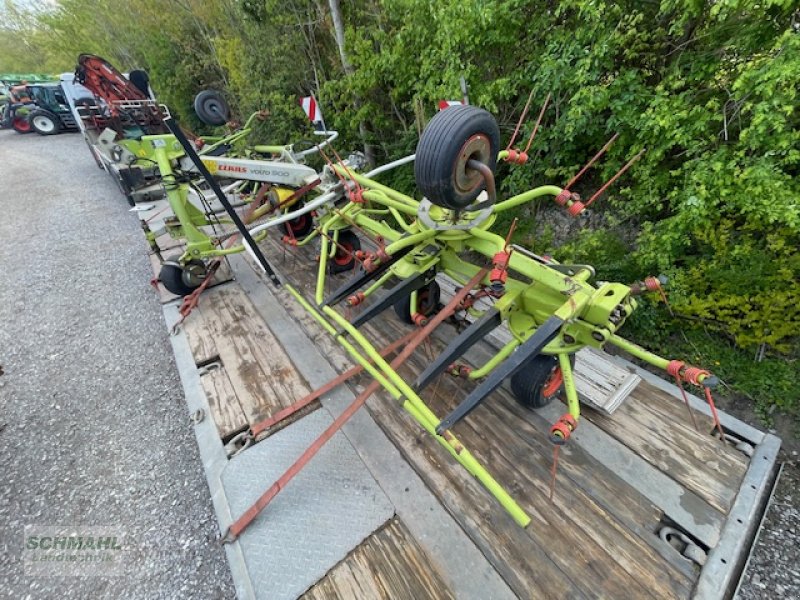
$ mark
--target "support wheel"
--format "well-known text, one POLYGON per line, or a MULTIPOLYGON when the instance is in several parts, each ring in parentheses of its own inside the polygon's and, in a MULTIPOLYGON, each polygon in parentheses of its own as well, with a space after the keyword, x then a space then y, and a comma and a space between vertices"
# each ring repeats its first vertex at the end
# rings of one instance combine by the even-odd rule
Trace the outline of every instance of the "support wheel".
MULTIPOLYGON (((524 406, 530 409, 537 409, 548 405, 558 394, 563 388, 563 376, 556 356, 544 355, 538 355, 528 361, 525 366, 511 377, 511 390, 518 401, 524 406)), ((574 353, 570 358, 570 362, 574 366, 574 353)))
POLYGON ((56 115, 49 111, 42 109, 35 109, 29 113, 28 118, 31 127, 40 135, 53 135, 59 133, 61 126, 60 120, 56 115))
POLYGON ((485 164, 494 172, 500 143, 499 128, 493 116, 485 110, 472 106, 453 106, 438 113, 432 118, 423 132, 416 150, 415 171, 416 184, 426 198, 436 205, 458 211, 470 205, 485 187, 484 177, 478 172, 466 165, 471 158, 485 164))
MULTIPOLYGON (((437 312, 440 304, 441 291, 437 281, 431 281, 428 285, 417 291, 417 311, 427 317, 429 317, 437 312)), ((411 312, 411 295, 393 305, 396 314, 401 321, 407 324, 414 324, 411 312)))
POLYGON ((351 231, 347 230, 339 231, 337 249, 335 255, 329 259, 329 271, 334 274, 354 270, 356 263, 356 259, 354 254, 361 249, 361 243, 359 238, 351 231))
POLYGON ((207 273, 207 269, 203 261, 196 259, 191 260, 183 267, 179 262, 179 256, 173 256, 166 260, 162 265, 159 275, 159 279, 166 289, 173 294, 180 296, 184 296, 189 294, 203 283, 207 273))
POLYGON ((211 126, 218 126, 223 125, 230 119, 230 109, 228 104, 224 97, 220 92, 213 90, 204 90, 197 94, 193 104, 195 112, 200 120, 204 123, 211 126))
MULTIPOLYGON (((314 225, 311 213, 306 213, 296 218, 281 224, 280 226, 283 232, 290 237, 299 238, 303 238, 308 235, 313 228, 314 225)), ((292 210, 298 210, 303 204, 297 204, 292 207, 292 210)))

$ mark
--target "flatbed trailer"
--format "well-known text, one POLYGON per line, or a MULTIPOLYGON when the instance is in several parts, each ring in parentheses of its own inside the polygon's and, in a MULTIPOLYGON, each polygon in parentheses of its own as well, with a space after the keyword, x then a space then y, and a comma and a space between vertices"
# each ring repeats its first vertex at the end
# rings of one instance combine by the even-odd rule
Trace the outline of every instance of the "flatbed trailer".
MULTIPOLYGON (((367 404, 311 463, 280 495, 284 502, 267 508, 241 537, 226 548, 240 598, 261 598, 727 598, 734 591, 773 486, 780 440, 723 413, 720 420, 730 439, 726 445, 713 435, 714 424, 704 401, 689 397, 697 431, 675 386, 619 358, 596 352, 576 374, 602 387, 599 374, 613 372, 637 377, 612 415, 587 406, 578 429, 560 453, 553 499, 550 494, 553 447, 548 440, 549 426, 561 412, 556 402, 538 411, 524 410, 504 387, 456 428, 458 436, 533 517, 529 526, 521 529, 476 481, 382 391, 374 395, 367 404), (346 477, 339 470, 349 461, 358 463, 346 477)), ((305 410, 269 429, 263 439, 230 458, 225 445, 251 426, 282 409, 353 365, 343 350, 288 294, 276 293, 243 255, 229 259, 235 280, 211 288, 172 339, 222 533, 272 482, 275 464, 296 459, 309 430, 331 421, 370 381, 362 375, 310 404, 305 410)), ((317 273, 312 248, 289 248, 269 239, 261 245, 266 255, 309 298, 317 273)), ((425 396, 436 414, 447 414, 471 384, 443 375, 425 396)), ((389 312, 369 322, 362 331, 380 348, 410 331, 389 312)), ((437 355, 453 332, 444 330, 400 369, 400 374, 411 380, 437 355)), ((163 304, 168 326, 178 320, 178 303, 163 304)), ((466 358, 480 364, 489 348, 475 347, 466 358)))

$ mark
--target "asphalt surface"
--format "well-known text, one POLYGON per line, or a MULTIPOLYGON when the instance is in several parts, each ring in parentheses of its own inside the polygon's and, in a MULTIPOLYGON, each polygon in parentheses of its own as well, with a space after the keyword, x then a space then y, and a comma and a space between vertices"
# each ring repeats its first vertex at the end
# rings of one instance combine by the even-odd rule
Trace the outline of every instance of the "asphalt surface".
POLYGON ((5 374, 0 375, 0 598, 233 598, 234 591, 224 552, 215 540, 217 526, 159 303, 148 283, 152 277, 139 224, 108 175, 98 169, 77 133, 43 137, 0 130, 0 364, 5 374), (123 576, 50 577, 26 575, 21 562, 25 525, 117 527, 132 548, 123 576))

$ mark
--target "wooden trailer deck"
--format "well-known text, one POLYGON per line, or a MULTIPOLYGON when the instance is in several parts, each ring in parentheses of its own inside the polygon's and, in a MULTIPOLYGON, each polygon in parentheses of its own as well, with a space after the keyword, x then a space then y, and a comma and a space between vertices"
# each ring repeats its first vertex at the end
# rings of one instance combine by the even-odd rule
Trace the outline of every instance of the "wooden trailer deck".
MULTIPOLYGON (((564 408, 556 403, 536 412, 523 409, 503 387, 454 429, 459 438, 533 518, 525 530, 391 398, 380 392, 367 403, 369 414, 514 595, 523 598, 722 598, 733 589, 768 494, 779 441, 724 415, 723 425, 741 442, 739 449, 712 436, 713 420, 695 404, 696 432, 685 408, 670 385, 637 370, 643 378, 611 416, 585 406, 578 431, 560 453, 554 499, 548 499, 554 451, 546 432, 564 408), (700 557, 704 567, 681 555, 686 544, 677 541, 681 533, 700 557), (752 457, 740 450, 752 448, 752 457)), ((284 344, 286 330, 273 330, 249 295, 244 281, 258 278, 242 256, 231 259, 238 280, 208 290, 183 326, 220 440, 224 441, 308 393, 311 388, 301 363, 284 344)), ((305 593, 307 598, 461 598, 452 585, 459 547, 448 548, 446 561, 431 540, 413 534, 408 522, 396 514, 305 593)), ((353 365, 348 356, 286 292, 272 294, 295 327, 305 335, 338 373, 353 365)), ((313 249, 287 249, 270 240, 261 245, 273 265, 311 299, 316 269, 313 249)), ((474 384, 442 375, 422 396, 437 415, 447 414, 474 384)), ((377 347, 383 347, 409 330, 389 311, 361 328, 377 347)), ((412 380, 443 347, 453 328, 445 324, 435 339, 420 348, 399 372, 412 380)), ((489 347, 473 349, 465 358, 480 365, 489 347)), ((370 380, 362 374, 348 383, 356 395, 370 380)), ((294 420, 319 407, 317 400, 294 420)))

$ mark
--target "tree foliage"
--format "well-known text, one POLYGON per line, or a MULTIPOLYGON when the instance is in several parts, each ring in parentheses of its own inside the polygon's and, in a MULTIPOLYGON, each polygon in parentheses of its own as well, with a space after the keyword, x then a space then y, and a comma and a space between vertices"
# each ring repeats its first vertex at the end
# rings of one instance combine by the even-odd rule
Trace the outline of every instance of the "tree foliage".
MULTIPOLYGON (((530 91, 534 92, 533 114, 549 92, 553 101, 533 146, 530 165, 501 173, 503 193, 515 193, 539 183, 564 183, 615 131, 621 135, 601 165, 592 170, 583 191, 594 188, 643 147, 645 155, 598 204, 600 229, 558 238, 559 248, 547 248, 563 259, 582 258, 599 264, 600 276, 632 280, 645 274, 666 273, 672 280, 671 300, 683 327, 697 326, 746 351, 763 344, 788 365, 796 359, 800 324, 800 120, 797 77, 800 72, 800 15, 793 0, 622 0, 497 1, 342 0, 351 73, 342 70, 326 0, 60 0, 32 15, 5 1, 22 16, 14 33, 31 52, 16 55, 28 70, 40 66, 67 68, 80 51, 99 53, 124 68, 147 67, 159 96, 191 123, 191 97, 205 86, 223 89, 241 114, 266 106, 274 115, 260 135, 284 140, 306 127, 295 97, 312 91, 317 95, 329 124, 343 133, 343 146, 372 143, 380 162, 409 153, 440 98, 460 98, 460 78, 468 81, 470 101, 495 113, 507 140, 530 91)), ((391 183, 413 189, 408 171, 391 183)), ((0 31, 0 48, 7 42, 8 25, 0 31)), ((521 133, 525 140, 534 119, 529 117, 521 133)), ((532 235, 526 220, 519 235, 532 235)))

